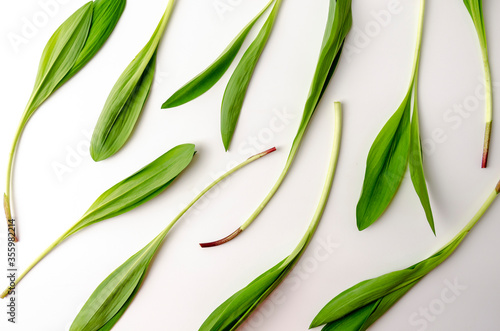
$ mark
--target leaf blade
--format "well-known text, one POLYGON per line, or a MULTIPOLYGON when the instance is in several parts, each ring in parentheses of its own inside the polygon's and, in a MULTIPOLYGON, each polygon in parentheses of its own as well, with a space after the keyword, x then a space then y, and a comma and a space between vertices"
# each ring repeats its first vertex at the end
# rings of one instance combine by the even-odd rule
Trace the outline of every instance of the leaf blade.
POLYGON ((244 28, 231 42, 217 59, 198 75, 183 86, 178 90, 166 101, 162 104, 162 109, 177 107, 193 100, 205 93, 215 85, 226 72, 234 60, 249 33, 255 24, 274 1, 272 0, 266 6, 254 19, 247 24, 244 28))
POLYGON ((238 65, 232 75, 226 88, 222 102, 221 111, 221 134, 225 150, 228 151, 243 104, 249 84, 257 64, 270 36, 280 8, 282 0, 277 0, 268 18, 255 39, 244 54, 238 65))

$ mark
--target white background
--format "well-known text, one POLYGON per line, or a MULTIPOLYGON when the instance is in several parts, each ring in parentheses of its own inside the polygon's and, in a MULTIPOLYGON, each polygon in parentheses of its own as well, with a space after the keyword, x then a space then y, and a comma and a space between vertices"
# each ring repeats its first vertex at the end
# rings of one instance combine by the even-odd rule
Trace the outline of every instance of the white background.
MULTIPOLYGON (((160 47, 155 86, 131 140, 116 156, 95 165, 86 151, 90 135, 108 94, 121 72, 149 39, 166 6, 167 0, 129 1, 115 32, 94 59, 40 108, 27 127, 18 151, 14 190, 21 241, 18 245, 18 263, 21 270, 58 236, 74 223, 102 192, 179 143, 195 142, 198 152, 193 163, 167 191, 153 201, 119 217, 88 228, 58 247, 19 285, 17 325, 7 324, 5 300, 0 309, 1 330, 66 330, 90 294, 107 275, 148 242, 202 189, 227 167, 250 156, 252 139, 257 140, 260 151, 275 145, 279 150, 236 174, 188 214, 171 233, 159 253, 138 296, 116 326, 115 330, 196 330, 219 304, 289 254, 302 236, 318 203, 332 143, 333 101, 344 102, 345 128, 339 166, 330 200, 314 241, 287 283, 277 289, 279 296, 252 315, 241 330, 306 330, 313 317, 330 299, 357 282, 412 265, 438 250, 468 222, 497 183, 500 172, 500 128, 495 122, 489 169, 480 170, 484 121, 481 83, 483 74, 477 37, 470 18, 461 0, 428 1, 421 66, 420 94, 422 138, 425 142, 425 166, 438 236, 432 236, 408 173, 390 208, 376 224, 360 234, 356 228, 355 209, 363 181, 367 153, 379 130, 400 104, 408 88, 415 42, 419 1, 401 0, 398 12, 382 25, 373 16, 388 7, 390 0, 353 0, 354 29, 347 40, 346 52, 312 122, 297 158, 280 191, 254 224, 234 242, 216 249, 202 250, 197 243, 217 239, 235 230, 251 213, 272 186, 282 168, 298 126, 319 53, 329 1, 285 0, 271 38, 254 73, 230 153, 224 153, 219 134, 220 104, 229 73, 209 92, 189 104, 170 110, 160 110, 161 103, 214 59, 267 1, 179 0, 160 47), (283 112, 296 114, 285 126, 270 126, 283 112), (454 106, 468 105, 463 114, 451 113, 454 106), (53 168, 64 164, 70 171, 59 175, 53 168), (227 11, 217 11, 216 4, 226 4, 227 11), (331 242, 328 254, 320 242, 331 242)), ((457 252, 445 263, 429 275, 370 329, 375 330, 498 330, 499 319, 500 269, 498 265, 500 203, 495 203, 457 252), (459 294, 448 304, 441 296, 453 282, 460 284, 459 294), (421 316, 421 309, 431 310, 432 316, 421 316)), ((0 89, 1 93, 0 174, 4 174, 11 139, 32 89, 42 48, 56 28, 85 1, 60 1, 44 22, 42 0, 4 1, 0 5, 0 89), (16 48, 8 38, 22 33, 23 25, 41 17, 36 32, 16 48)), ((500 80, 500 1, 485 0, 484 4, 494 81, 500 80)), ((1 248, 5 249, 6 230, 2 227, 1 248)))

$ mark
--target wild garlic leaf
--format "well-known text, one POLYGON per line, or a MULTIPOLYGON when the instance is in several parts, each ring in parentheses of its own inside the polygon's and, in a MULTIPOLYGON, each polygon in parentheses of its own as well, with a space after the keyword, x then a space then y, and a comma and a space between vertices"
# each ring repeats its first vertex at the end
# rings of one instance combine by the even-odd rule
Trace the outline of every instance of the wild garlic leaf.
MULTIPOLYGON (((62 235, 43 252, 16 280, 16 286, 33 267, 62 242, 72 235, 85 228, 91 225, 117 216, 125 213, 145 203, 154 198, 163 192, 191 162, 195 153, 195 146, 192 144, 184 144, 173 148, 137 172, 115 185, 99 196, 78 222, 62 235)), ((7 290, 3 295, 7 295, 7 290)))
POLYGON ((442 263, 454 252, 492 204, 500 193, 500 181, 496 188, 489 196, 483 205, 469 223, 463 228, 461 232, 444 247, 431 257, 408 268, 386 274, 380 277, 361 282, 340 294, 331 301, 320 311, 311 324, 311 328, 327 324, 326 330, 335 330, 336 325, 347 325, 353 328, 344 330, 365 330, 379 318, 405 294, 424 277, 442 263))
POLYGON ((224 146, 226 151, 228 150, 230 145, 243 104, 249 84, 254 72, 256 66, 271 34, 275 22, 283 0, 276 0, 275 4, 268 18, 255 39, 246 51, 231 77, 226 88, 222 102, 221 111, 221 133, 224 146))
POLYGON ((409 165, 412 182, 423 207, 429 224, 434 234, 436 234, 434 220, 426 183, 423 165, 423 159, 421 142, 419 124, 419 117, 418 113, 419 109, 418 102, 418 79, 415 80, 414 94, 413 113, 411 123, 410 144, 409 165))
POLYGON ((309 94, 303 113, 301 122, 282 173, 279 177, 269 193, 243 225, 231 235, 223 239, 201 245, 207 247, 211 247, 226 243, 233 239, 251 225, 264 209, 274 196, 283 182, 292 164, 299 149, 309 123, 338 65, 345 39, 352 26, 352 19, 351 0, 330 0, 330 4, 325 31, 319 57, 312 82, 309 94))
POLYGON ((365 177, 361 196, 356 209, 357 225, 359 230, 364 230, 376 221, 383 213, 387 208, 395 195, 400 185, 407 167, 410 141, 411 89, 396 112, 385 125, 375 140, 368 155, 365 177))
POLYGON ((339 154, 342 131, 342 111, 340 103, 335 103, 335 131, 332 151, 325 182, 318 206, 310 224, 305 234, 300 242, 291 254, 272 268, 261 275, 244 288, 236 293, 222 304, 208 317, 198 331, 221 331, 236 330, 250 315, 274 290, 284 279, 291 271, 300 259, 312 239, 321 219, 331 191, 339 154))
POLYGON ((228 69, 234 60, 247 36, 255 24, 275 0, 271 0, 261 12, 251 21, 244 28, 231 42, 217 59, 201 73, 186 84, 176 92, 162 105, 162 109, 172 108, 179 106, 195 99, 205 93, 216 84, 228 69))
POLYGON ((74 66, 84 46, 88 36, 91 25, 93 12, 93 2, 89 2, 79 9, 62 24, 51 37, 46 46, 42 54, 36 79, 34 88, 24 119, 27 120, 33 113, 50 95, 57 87, 74 66))
POLYGON ((103 330, 103 328, 110 330, 127 308, 131 301, 130 298, 136 294, 145 276, 148 267, 161 242, 158 237, 154 240, 119 267, 102 282, 87 301, 71 325, 70 331, 88 331, 103 330), (108 303, 109 296, 113 298, 113 304, 108 303))
POLYGON ((12 195, 11 191, 12 185, 12 175, 16 150, 23 131, 29 119, 45 100, 56 90, 79 71, 96 53, 112 32, 123 11, 126 0, 98 0, 86 4, 79 9, 62 24, 51 37, 44 49, 41 58, 33 92, 27 104, 14 138, 9 157, 7 173, 6 191, 4 195, 4 207, 8 221, 13 219, 14 213, 11 205, 12 195))
POLYGON ((486 32, 483 10, 482 0, 464 0, 464 3, 472 19, 477 32, 481 49, 485 74, 485 132, 482 162, 482 168, 486 168, 488 160, 492 126, 493 112, 493 89, 490 65, 489 62, 488 46, 486 32))
POLYGON ((126 6, 126 0, 94 0, 92 21, 89 33, 86 42, 77 59, 74 65, 64 78, 58 85, 59 88, 62 85, 71 78, 89 62, 97 53, 109 37, 115 28, 126 6))
POLYGON ((152 85, 155 71, 157 50, 162 36, 164 32, 174 6, 175 0, 170 0, 164 14, 150 40, 146 45, 129 65, 118 79, 108 97, 94 130, 91 141, 90 153, 94 161, 98 162, 106 159, 118 152, 124 146, 131 134, 144 107, 152 85))
POLYGON ((164 230, 147 245, 118 268, 100 284, 87 301, 75 319, 70 330, 110 330, 124 313, 138 292, 150 265, 153 257, 172 228, 191 207, 212 188, 233 173, 247 165, 276 150, 277 149, 273 148, 250 158, 227 172, 216 180, 195 197, 193 201, 184 208, 164 230))

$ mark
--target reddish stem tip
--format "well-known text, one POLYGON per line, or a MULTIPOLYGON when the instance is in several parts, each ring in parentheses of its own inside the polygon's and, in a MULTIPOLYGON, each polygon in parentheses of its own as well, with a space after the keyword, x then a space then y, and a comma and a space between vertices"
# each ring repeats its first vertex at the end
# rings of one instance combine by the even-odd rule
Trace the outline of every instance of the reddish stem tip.
POLYGON ((202 243, 199 245, 203 248, 209 248, 219 246, 224 244, 232 240, 238 236, 242 231, 241 227, 240 229, 239 227, 238 229, 228 236, 220 240, 219 240, 212 242, 206 243, 202 243))
POLYGON ((499 181, 496 187, 496 191, 499 195, 500 193, 500 181, 499 181))
POLYGON ((488 158, 488 150, 484 150, 483 153, 482 164, 481 168, 483 169, 487 168, 488 158))

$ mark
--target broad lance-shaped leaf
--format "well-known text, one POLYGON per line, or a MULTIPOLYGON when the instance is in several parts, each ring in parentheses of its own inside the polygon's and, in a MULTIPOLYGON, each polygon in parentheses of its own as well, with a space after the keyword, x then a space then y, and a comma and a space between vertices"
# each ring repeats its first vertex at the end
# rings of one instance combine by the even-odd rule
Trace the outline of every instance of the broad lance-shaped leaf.
POLYGON ((257 64, 270 36, 280 8, 283 0, 276 0, 275 4, 268 18, 256 38, 249 47, 243 56, 230 79, 226 88, 222 102, 221 111, 221 133, 224 146, 227 151, 231 142, 242 107, 249 84, 257 64))
POLYGON ((419 128, 418 103, 418 79, 425 7, 425 0, 421 0, 418 35, 410 86, 406 96, 398 110, 386 124, 375 140, 369 152, 362 192, 356 210, 358 230, 363 230, 373 224, 385 211, 397 192, 406 170, 408 160, 410 156, 410 169, 412 181, 423 207, 432 230, 435 235, 435 227, 425 179, 422 161, 422 153, 419 128), (414 100, 413 108, 413 118, 410 124, 412 95, 414 100))
POLYGON ((435 225, 426 183, 423 165, 423 159, 421 142, 419 124, 419 117, 418 113, 419 109, 418 102, 418 72, 415 78, 413 112, 411 124, 410 143, 409 165, 411 177, 414 187, 418 195, 425 212, 429 224, 434 234, 436 234, 435 225))
POLYGON ((395 195, 400 185, 407 167, 410 141, 411 89, 396 112, 385 125, 375 140, 368 155, 366 166, 366 171, 361 196, 356 209, 357 225, 359 230, 364 230, 376 221, 383 213, 387 208, 395 195))
MULTIPOLYGON (((126 2, 125 0, 97 0, 93 2, 89 2, 79 9, 59 27, 49 40, 42 54, 33 92, 23 114, 14 139, 10 153, 7 172, 6 191, 4 195, 4 203, 7 220, 12 220, 11 199, 12 174, 13 170, 15 153, 23 131, 28 121, 34 113, 49 96, 78 72, 81 68, 86 65, 102 46, 114 29, 123 12, 126 2)), ((10 231, 13 235, 15 231, 10 231)))
POLYGON ((243 30, 236 36, 217 59, 201 73, 194 78, 182 87, 176 92, 162 105, 162 109, 172 108, 179 106, 195 99, 203 94, 213 87, 220 79, 228 69, 234 60, 247 36, 255 24, 275 0, 271 0, 257 16, 245 26, 243 30))
MULTIPOLYGON (((190 163, 195 153, 195 146, 191 144, 184 144, 173 148, 148 165, 129 177, 113 186, 101 195, 91 206, 76 224, 75 224, 46 249, 16 280, 16 285, 25 277, 28 272, 56 247, 67 238, 90 225, 109 219, 127 212, 143 204, 161 194, 173 181, 190 163)), ((3 298, 7 295, 10 289, 9 288, 4 291, 0 297, 3 298)))
POLYGON ((271 200, 282 184, 290 168, 299 149, 309 123, 330 81, 339 62, 345 38, 352 27, 352 19, 351 0, 330 0, 330 4, 326 27, 318 61, 307 101, 303 112, 303 116, 284 168, 277 181, 269 193, 245 223, 230 235, 220 240, 208 243, 202 244, 203 247, 211 247, 223 244, 233 239, 251 225, 271 200))
POLYGON ((153 82, 156 64, 156 56, 158 47, 162 36, 165 30, 174 6, 175 0, 170 0, 164 13, 157 27, 150 40, 129 65, 118 79, 108 97, 94 130, 91 141, 90 153, 94 161, 101 161, 106 159, 118 152, 125 144, 129 138, 145 105, 153 82))
POLYGON ((483 10, 482 0, 464 0, 464 3, 472 19, 477 32, 481 49, 485 74, 485 120, 486 124, 482 160, 482 168, 486 168, 488 160, 493 116, 493 90, 491 72, 489 61, 488 48, 483 10))
POLYGON ((70 329, 76 331, 110 330, 116 323, 126 310, 138 292, 156 252, 161 246, 170 230, 191 207, 212 188, 228 176, 250 163, 276 150, 277 149, 273 148, 264 152, 254 156, 229 171, 220 177, 201 192, 194 199, 161 233, 142 249, 109 275, 96 289, 87 301, 75 319, 70 329))
POLYGON ((472 219, 457 236, 444 247, 431 257, 408 268, 381 276, 377 278, 361 282, 340 294, 326 305, 312 321, 311 328, 327 324, 323 330, 364 331, 387 311, 403 296, 425 276, 446 260, 456 249, 489 208, 500 193, 500 181, 484 204, 472 219))
POLYGON ((274 290, 284 279, 288 275, 304 253, 314 234, 319 224, 328 200, 332 186, 339 154, 342 130, 342 111, 340 103, 335 103, 335 132, 333 146, 325 183, 318 206, 308 229, 306 233, 299 244, 291 254, 275 266, 260 276, 244 288, 236 293, 222 304, 208 317, 199 330, 202 331, 223 331, 236 330, 250 315, 274 290))

